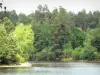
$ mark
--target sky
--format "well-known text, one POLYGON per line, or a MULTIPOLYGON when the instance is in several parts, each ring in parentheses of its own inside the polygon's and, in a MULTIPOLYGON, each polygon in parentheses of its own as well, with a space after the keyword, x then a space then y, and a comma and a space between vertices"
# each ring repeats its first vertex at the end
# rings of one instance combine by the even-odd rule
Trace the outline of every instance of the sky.
MULTIPOLYGON (((36 10, 38 5, 41 4, 42 5, 47 4, 49 8, 51 11, 55 8, 59 8, 59 6, 60 6, 64 7, 67 11, 71 11, 77 13, 77 12, 83 10, 81 9, 86 9, 87 13, 89 11, 93 11, 100 10, 100 0, 3 0, 4 7, 5 6, 7 6, 7 10, 16 10, 17 13, 24 12, 22 13, 28 14, 35 11, 36 10)), ((1 3, 2 0, 0 0, 1 3)))

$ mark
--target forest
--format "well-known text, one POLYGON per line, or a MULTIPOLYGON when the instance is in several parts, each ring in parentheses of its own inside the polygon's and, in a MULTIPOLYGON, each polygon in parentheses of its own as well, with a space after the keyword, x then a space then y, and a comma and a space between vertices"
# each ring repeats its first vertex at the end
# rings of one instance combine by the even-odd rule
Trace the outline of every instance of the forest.
POLYGON ((70 11, 69 13, 65 8, 64 8, 60 6, 59 8, 54 8, 53 11, 50 11, 47 5, 38 5, 36 10, 28 15, 27 15, 23 13, 17 14, 15 10, 9 11, 3 12, 5 11, 0 11, 0 64, 4 64, 21 63, 28 61, 63 61, 82 60, 100 60, 100 13, 97 9, 97 11, 90 11, 87 13, 85 9, 82 9, 80 12, 76 13, 70 11))

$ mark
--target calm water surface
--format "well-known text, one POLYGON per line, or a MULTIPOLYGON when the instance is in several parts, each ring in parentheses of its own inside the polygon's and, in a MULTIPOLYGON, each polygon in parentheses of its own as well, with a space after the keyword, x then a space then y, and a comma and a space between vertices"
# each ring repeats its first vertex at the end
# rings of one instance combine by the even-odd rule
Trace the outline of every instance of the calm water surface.
POLYGON ((33 65, 33 67, 25 68, 1 68, 0 71, 0 75, 100 75, 100 63, 90 63, 76 62, 71 62, 67 63, 41 63, 37 64, 39 63, 33 65))

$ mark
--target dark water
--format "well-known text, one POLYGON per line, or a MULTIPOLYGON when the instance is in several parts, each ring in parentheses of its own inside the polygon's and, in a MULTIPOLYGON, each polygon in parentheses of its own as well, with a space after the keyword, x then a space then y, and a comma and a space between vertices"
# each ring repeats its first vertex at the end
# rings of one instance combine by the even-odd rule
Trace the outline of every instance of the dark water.
POLYGON ((100 63, 85 63, 79 62, 81 63, 77 62, 73 62, 69 63, 42 63, 33 65, 33 67, 25 68, 1 68, 0 71, 0 75, 100 75, 100 63))

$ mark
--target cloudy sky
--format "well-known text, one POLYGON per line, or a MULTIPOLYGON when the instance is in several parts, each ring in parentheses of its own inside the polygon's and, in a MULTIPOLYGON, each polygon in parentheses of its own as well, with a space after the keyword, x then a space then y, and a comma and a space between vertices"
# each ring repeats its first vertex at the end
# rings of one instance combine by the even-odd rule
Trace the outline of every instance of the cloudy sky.
MULTIPOLYGON (((16 10, 17 13, 22 12, 28 14, 33 11, 34 12, 39 4, 43 5, 46 4, 47 4, 50 10, 53 10, 56 6, 58 8, 60 6, 64 7, 64 8, 68 10, 66 11, 72 11, 76 13, 84 8, 85 10, 86 8, 87 12, 91 10, 91 11, 100 10, 100 0, 4 0, 3 2, 5 7, 6 6, 7 6, 7 10, 14 10, 12 9, 16 10)), ((2 0, 0 0, 1 3, 2 0)))

